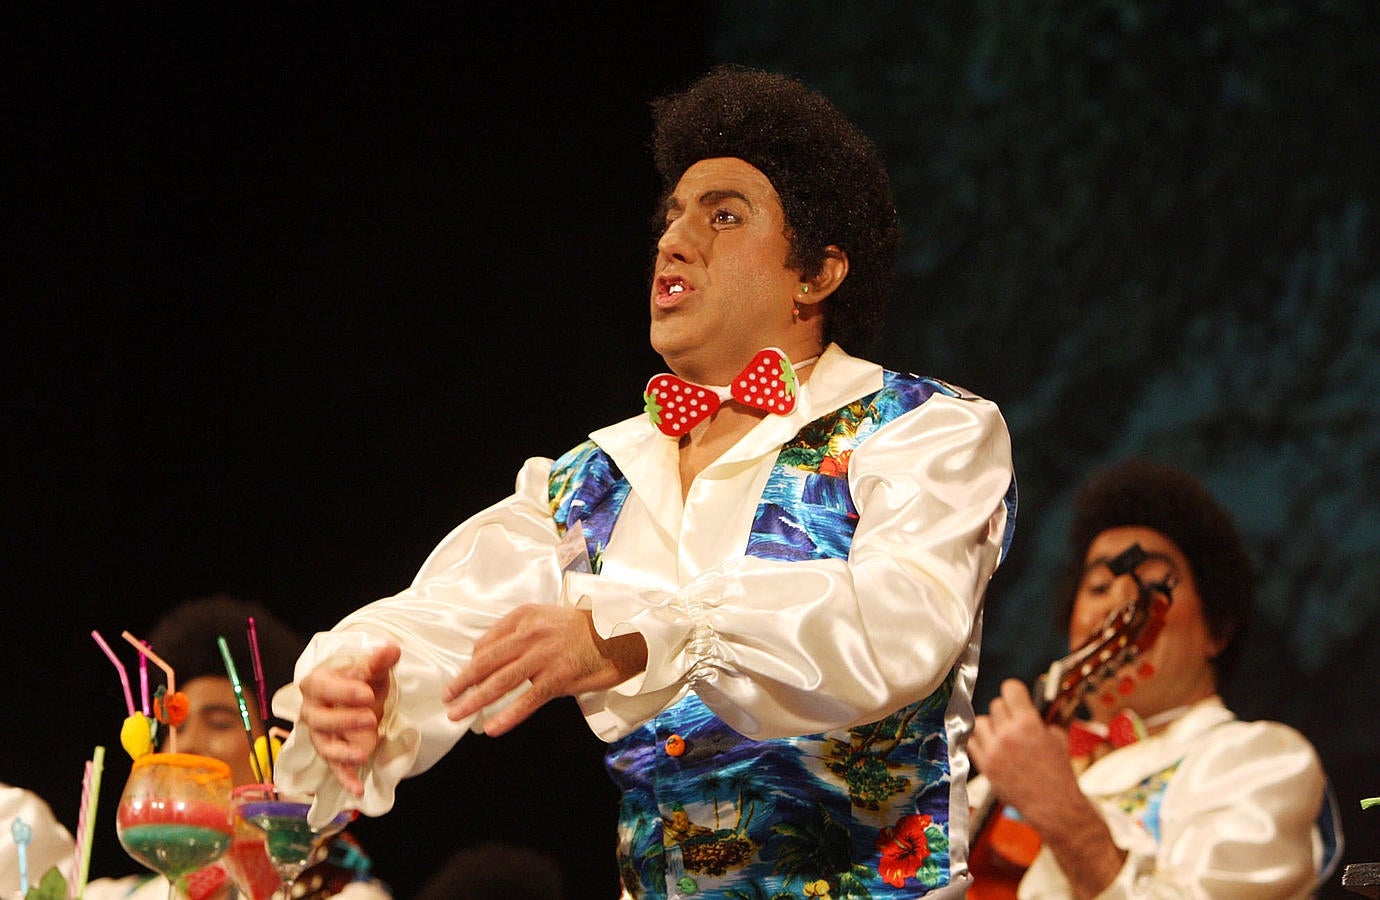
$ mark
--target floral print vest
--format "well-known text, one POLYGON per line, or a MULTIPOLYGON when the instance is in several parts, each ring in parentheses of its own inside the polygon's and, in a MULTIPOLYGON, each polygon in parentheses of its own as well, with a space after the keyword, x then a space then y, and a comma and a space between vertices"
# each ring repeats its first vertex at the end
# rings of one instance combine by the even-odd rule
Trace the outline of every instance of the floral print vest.
MULTIPOLYGON (((953 672, 934 694, 876 722, 844 730, 756 742, 733 731, 692 694, 609 746, 605 765, 622 792, 619 825, 619 865, 624 888, 634 898, 747 898, 765 900, 917 897, 949 883, 949 750, 944 716, 955 677, 953 672)), ((758 506, 746 551, 750 555, 779 561, 847 557, 857 519, 847 480, 850 454, 882 426, 939 393, 959 396, 952 387, 931 379, 886 372, 883 389, 811 422, 781 449, 758 506)), ((609 457, 592 442, 585 442, 555 462, 550 482, 551 506, 560 530, 582 521, 594 572, 630 487, 609 457)))

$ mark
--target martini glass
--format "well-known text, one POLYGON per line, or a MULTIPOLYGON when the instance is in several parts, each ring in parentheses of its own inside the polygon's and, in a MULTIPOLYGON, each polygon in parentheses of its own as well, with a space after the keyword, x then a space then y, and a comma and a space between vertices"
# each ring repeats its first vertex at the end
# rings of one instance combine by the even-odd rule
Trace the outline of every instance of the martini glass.
POLYGON ((282 795, 273 784, 250 784, 236 787, 233 792, 235 808, 240 819, 263 832, 268 856, 282 880, 282 897, 291 897, 294 882, 312 862, 316 852, 329 837, 342 831, 353 817, 352 813, 342 812, 323 827, 315 828, 308 823, 308 814, 311 804, 307 797, 282 795))
POLYGON ((215 758, 183 753, 152 753, 135 759, 118 805, 116 827, 119 842, 134 859, 168 879, 168 900, 174 900, 177 880, 219 859, 232 844, 234 812, 231 802, 232 772, 227 764, 215 758))

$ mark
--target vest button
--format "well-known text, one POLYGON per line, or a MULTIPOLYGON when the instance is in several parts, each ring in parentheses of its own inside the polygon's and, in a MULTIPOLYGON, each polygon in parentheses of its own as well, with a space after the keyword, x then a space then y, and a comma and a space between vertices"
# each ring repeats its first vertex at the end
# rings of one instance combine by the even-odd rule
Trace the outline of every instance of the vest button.
POLYGON ((686 743, 683 737, 678 734, 673 734, 665 739, 664 744, 665 753, 672 757, 679 757, 686 751, 686 743))

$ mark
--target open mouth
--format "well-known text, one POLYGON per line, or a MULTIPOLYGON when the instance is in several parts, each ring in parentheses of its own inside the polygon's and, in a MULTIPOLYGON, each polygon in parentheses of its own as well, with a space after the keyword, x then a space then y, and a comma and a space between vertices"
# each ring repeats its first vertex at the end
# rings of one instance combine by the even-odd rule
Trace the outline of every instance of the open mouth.
POLYGON ((675 276, 662 276, 657 279, 655 299, 659 305, 668 306, 673 305, 686 295, 693 292, 693 287, 683 279, 675 276))

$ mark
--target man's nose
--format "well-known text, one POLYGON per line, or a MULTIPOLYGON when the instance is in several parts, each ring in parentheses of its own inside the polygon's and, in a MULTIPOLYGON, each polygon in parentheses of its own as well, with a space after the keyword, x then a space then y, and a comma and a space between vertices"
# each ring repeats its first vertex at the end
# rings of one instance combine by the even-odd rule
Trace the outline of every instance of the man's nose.
POLYGON ((204 745, 196 729, 189 729, 179 728, 177 738, 177 748, 179 752, 201 755, 207 755, 204 745))
POLYGON ((1136 599, 1139 589, 1138 581, 1129 573, 1116 578, 1113 582, 1109 594, 1115 608, 1120 608, 1136 599))
POLYGON ((1138 589, 1135 580, 1127 576, 1116 578, 1103 595, 1086 605, 1082 624, 1089 634, 1095 633, 1112 615, 1128 606, 1137 597, 1138 589))
POLYGON ((696 237, 686 217, 682 216, 671 222, 663 232, 657 243, 658 253, 665 258, 686 261, 692 260, 698 255, 696 237))

